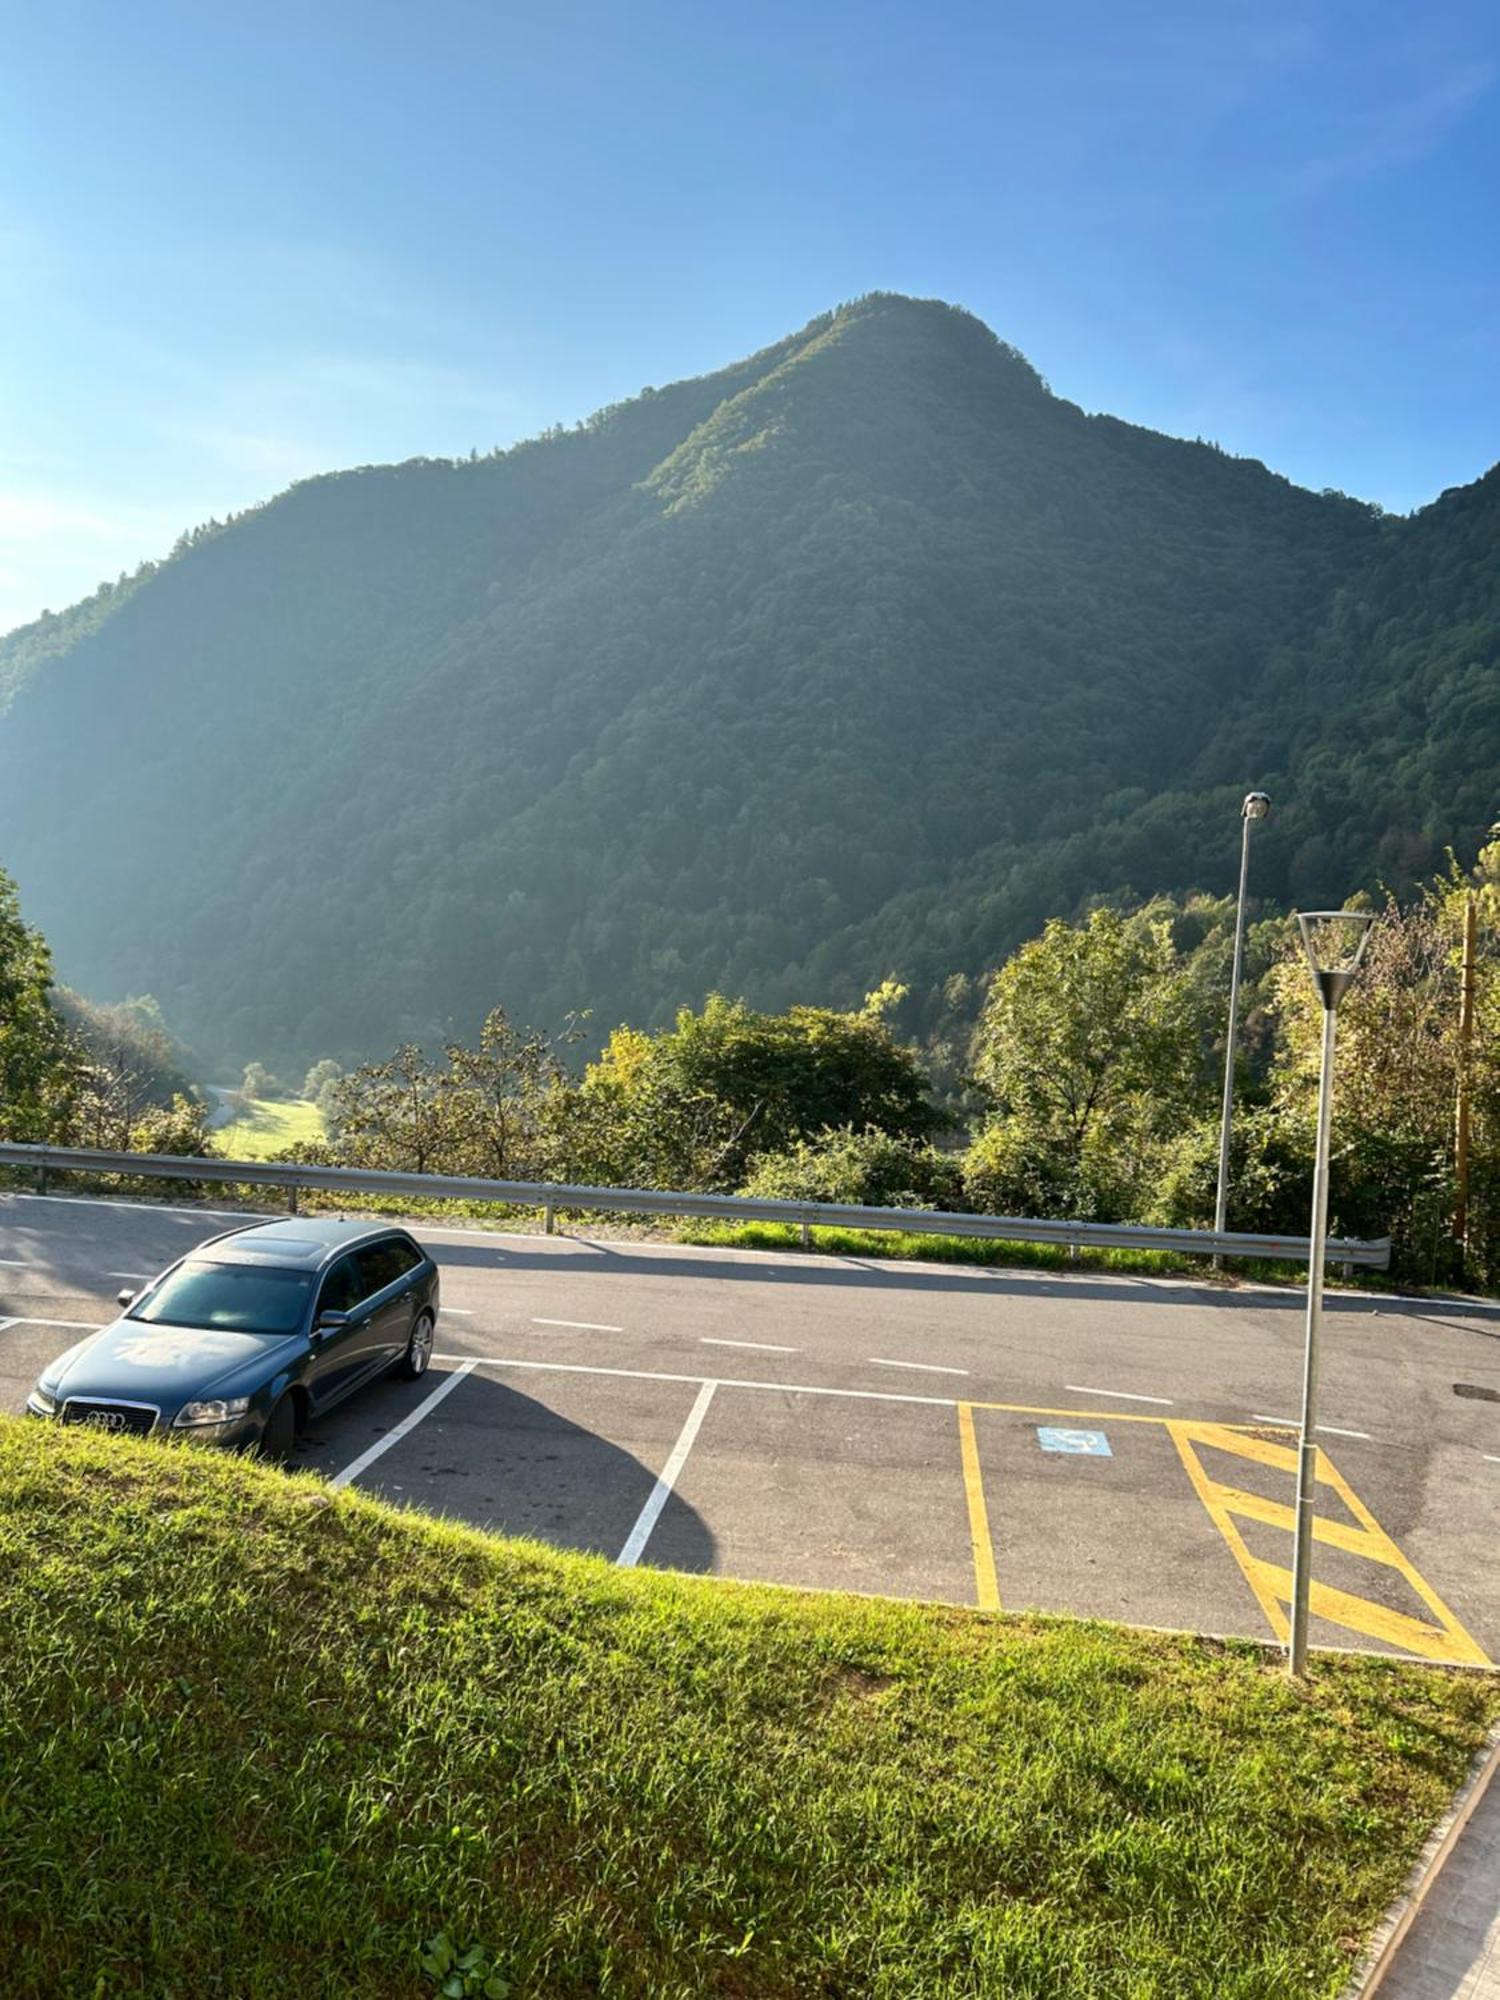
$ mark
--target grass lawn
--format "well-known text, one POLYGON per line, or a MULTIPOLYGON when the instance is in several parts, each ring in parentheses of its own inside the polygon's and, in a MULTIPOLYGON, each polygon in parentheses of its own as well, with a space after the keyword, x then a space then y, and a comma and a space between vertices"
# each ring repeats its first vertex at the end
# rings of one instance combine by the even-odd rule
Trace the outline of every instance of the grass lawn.
MULTIPOLYGON (((817 1253, 868 1258, 942 1262, 1011 1268, 1112 1270, 1152 1274, 1184 1273, 1206 1278, 1213 1275, 1207 1257, 1178 1252, 1131 1249, 1080 1249, 1075 1253, 1066 1246, 891 1230, 862 1230, 814 1226, 811 1247, 817 1253)), ((700 1245, 794 1250, 802 1248, 799 1226, 761 1222, 733 1225, 687 1220, 674 1232, 679 1240, 700 1245)), ((1229 1268, 1232 1274, 1288 1282, 1301 1269, 1281 1262, 1231 1260, 1229 1268)))
POLYGON ((1259 1649, 1081 1624, 769 1590, 637 1572, 447 1525, 227 1456, 0 1420, 0 1958, 6 1998, 223 1995, 238 2000, 400 2000, 441 1991, 537 1996, 971 1995, 1230 2000, 1333 1996, 1500 1706, 1495 1680, 1374 1660, 1322 1658, 1307 1689, 1295 1689, 1259 1649), (436 1937, 431 1966, 480 1946, 484 1973, 424 1972, 419 1954, 436 1937))
POLYGON ((306 1100, 252 1100, 251 1115, 213 1131, 213 1149, 220 1158, 240 1160, 266 1160, 298 1143, 313 1143, 324 1138, 322 1119, 316 1105, 306 1100))

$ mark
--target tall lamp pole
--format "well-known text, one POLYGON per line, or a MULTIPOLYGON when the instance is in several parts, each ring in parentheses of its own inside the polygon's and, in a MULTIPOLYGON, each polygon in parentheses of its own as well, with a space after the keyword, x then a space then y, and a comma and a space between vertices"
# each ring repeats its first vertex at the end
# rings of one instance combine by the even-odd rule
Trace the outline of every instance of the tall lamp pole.
MULTIPOLYGON (((1239 998, 1242 970, 1250 832, 1252 824, 1268 817, 1271 805, 1268 794, 1254 790, 1246 795, 1242 804, 1242 843, 1232 967, 1223 1092, 1214 1226, 1215 1234, 1222 1234, 1226 1228, 1239 998)), ((1222 1257, 1216 1256, 1215 1263, 1222 1265, 1222 1257)))
POLYGON ((1314 1529, 1317 1447, 1315 1442, 1319 1336, 1321 1323, 1327 1224, 1331 1112, 1337 1010, 1362 960, 1374 917, 1354 910, 1298 914, 1298 922, 1312 977, 1324 1012, 1309 1261, 1303 1391, 1300 1424, 1291 1618, 1288 1663, 1290 1674, 1300 1677, 1305 1671, 1314 1529))

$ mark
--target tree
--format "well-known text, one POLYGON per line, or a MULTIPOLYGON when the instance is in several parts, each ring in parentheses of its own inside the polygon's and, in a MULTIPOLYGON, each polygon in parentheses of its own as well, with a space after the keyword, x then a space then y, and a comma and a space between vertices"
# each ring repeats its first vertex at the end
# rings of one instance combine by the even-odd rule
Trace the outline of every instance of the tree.
POLYGON ((856 1013, 795 1005, 779 1016, 758 1012, 742 1001, 711 994, 700 1013, 682 1009, 672 1029, 654 1037, 632 1029, 618 1029, 584 1079, 582 1129, 599 1170, 630 1181, 648 1173, 647 1185, 733 1188, 741 1182, 753 1155, 782 1153, 805 1139, 835 1128, 881 1131, 902 1138, 925 1139, 941 1124, 917 1057, 895 1039, 886 1018, 902 991, 889 981, 856 1013))
POLYGON ((445 1159, 440 1068, 416 1044, 403 1044, 385 1062, 363 1065, 332 1085, 331 1095, 339 1134, 338 1147, 340 1164, 419 1173, 444 1171, 445 1159))
POLYGON ((52 965, 45 939, 22 920, 18 892, 10 876, 0 869, 0 1135, 9 1141, 34 1142, 66 1138, 78 1084, 74 1051, 63 1020, 53 1004, 51 994, 52 965))
MULTIPOLYGON (((1340 1008, 1330 1181, 1330 1227, 1341 1233, 1372 1236, 1391 1232, 1397 1268, 1430 1281, 1464 1276, 1460 1247, 1453 1242, 1455 1113, 1461 1063, 1469 1067, 1476 1197, 1470 1205, 1469 1262, 1471 1276, 1491 1280, 1500 1273, 1500 1219, 1493 1196, 1500 1179, 1500 841, 1484 847, 1470 875, 1454 863, 1403 906, 1389 895, 1372 928, 1363 963, 1340 1008), (1461 946, 1464 906, 1471 893, 1477 904, 1476 1004, 1472 1042, 1466 1057, 1459 1038, 1461 946)), ((1283 1115, 1311 1127, 1317 1096, 1323 1018, 1299 947, 1289 944, 1274 974, 1279 1036, 1271 1082, 1274 1102, 1283 1115)))
POLYGON ((1142 1209, 1163 1147, 1191 1117, 1210 1087, 1208 1059, 1213 1023, 1206 990, 1173 942, 1170 911, 1150 906, 1130 917, 1102 908, 1077 927, 1055 919, 1001 968, 991 982, 972 1045, 974 1073, 991 1093, 997 1117, 976 1141, 969 1160, 970 1194, 1005 1213, 1023 1209, 1108 1216, 1142 1209))
MULTIPOLYGON (((402 1046, 387 1062, 365 1065, 323 1086, 339 1159, 353 1165, 503 1179, 539 1179, 552 1171, 567 1119, 557 1102, 573 1088, 557 1044, 540 1031, 516 1028, 498 1007, 487 1016, 475 1048, 452 1041, 434 1058, 413 1043, 402 1046)), ((565 1046, 577 1031, 571 1023, 560 1041, 565 1046)))
POLYGON ((245 1066, 239 1095, 247 1101, 266 1099, 280 1094, 281 1087, 277 1079, 271 1075, 264 1064, 258 1061, 252 1061, 245 1066))
POLYGON ((446 1069, 440 1084, 443 1145, 449 1171, 491 1178, 532 1180, 546 1177, 554 1163, 554 1100, 567 1092, 571 1082, 554 1042, 544 1032, 516 1027, 498 1007, 485 1018, 476 1049, 453 1043, 445 1048, 446 1069))
POLYGON ((299 1094, 304 1100, 317 1102, 328 1085, 338 1080, 344 1074, 341 1065, 330 1058, 323 1058, 309 1068, 299 1094))

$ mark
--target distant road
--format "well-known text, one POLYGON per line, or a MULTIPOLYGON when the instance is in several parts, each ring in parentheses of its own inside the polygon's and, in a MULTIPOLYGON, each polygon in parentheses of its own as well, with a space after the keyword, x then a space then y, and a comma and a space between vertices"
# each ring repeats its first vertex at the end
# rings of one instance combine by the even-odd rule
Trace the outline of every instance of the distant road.
POLYGON ((214 1107, 206 1121, 207 1129, 211 1131, 223 1128, 233 1122, 234 1116, 232 1100, 237 1093, 236 1087, 224 1087, 209 1085, 204 1090, 214 1101, 214 1107))
MULTIPOLYGON (((1298 1406, 1303 1327, 1297 1292, 1108 1274, 1034 1273, 417 1226, 442 1266, 444 1315, 434 1371, 423 1385, 381 1384, 319 1426, 302 1454, 306 1467, 452 1516, 608 1556, 778 1583, 1067 1612, 1267 1637, 1278 1633, 1291 1550, 1291 1423, 1298 1406)), ((1316 1640, 1462 1660, 1500 1652, 1500 1310, 1340 1293, 1329 1298, 1323 1375, 1316 1640)), ((113 1295, 239 1218, 196 1210, 17 1194, 0 1198, 0 1408, 17 1411, 43 1363, 113 1313, 113 1295)))

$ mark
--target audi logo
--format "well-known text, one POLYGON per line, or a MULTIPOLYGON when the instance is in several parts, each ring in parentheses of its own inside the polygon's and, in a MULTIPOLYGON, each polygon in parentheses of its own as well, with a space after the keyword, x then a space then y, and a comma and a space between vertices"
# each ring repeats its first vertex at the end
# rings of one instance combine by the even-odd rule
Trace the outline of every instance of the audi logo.
POLYGON ((111 1432, 122 1431, 127 1428, 125 1416, 116 1411, 97 1411, 89 1414, 85 1421, 88 1426, 111 1432))

